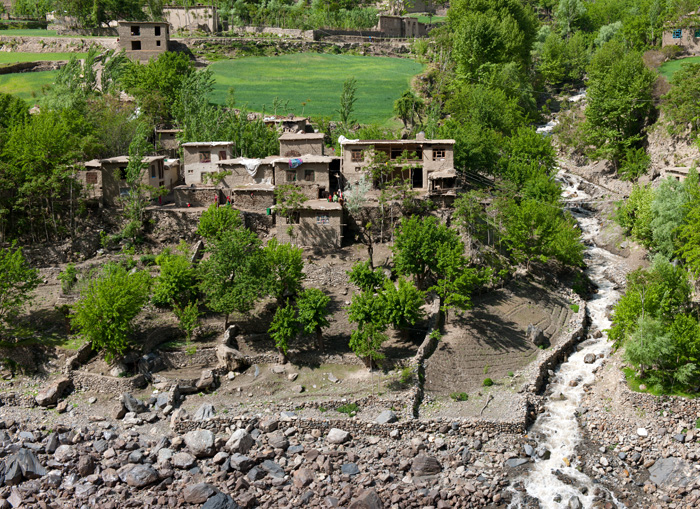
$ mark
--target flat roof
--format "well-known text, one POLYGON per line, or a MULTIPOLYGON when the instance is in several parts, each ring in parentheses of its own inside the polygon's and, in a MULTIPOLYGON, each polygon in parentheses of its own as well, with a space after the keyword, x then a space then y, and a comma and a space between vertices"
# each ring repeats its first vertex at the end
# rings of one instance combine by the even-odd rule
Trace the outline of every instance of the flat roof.
POLYGON ((393 144, 398 145, 429 144, 452 145, 456 143, 455 140, 449 139, 436 139, 414 140, 416 139, 406 140, 400 140, 346 140, 343 145, 382 145, 393 144))
MULTIPOLYGON (((112 164, 129 163, 129 156, 118 156, 115 157, 103 159, 99 161, 102 164, 112 164)), ((150 163, 157 160, 165 160, 167 156, 145 156, 143 159, 144 162, 150 163)))
POLYGON ((280 140, 289 141, 295 140, 318 139, 323 140, 326 134, 323 133, 286 133, 277 138, 280 140))
POLYGON ((300 159, 302 162, 302 164, 307 163, 329 163, 339 158, 335 157, 308 154, 293 158, 285 157, 279 157, 272 161, 275 164, 284 163, 288 163, 292 159, 300 159))
POLYGON ((181 146, 184 147, 207 146, 223 146, 234 145, 234 142, 224 141, 214 141, 210 142, 190 142, 182 143, 181 146))
POLYGON ((233 192, 240 191, 270 191, 270 192, 274 191, 275 187, 273 184, 266 184, 263 183, 259 184, 248 184, 237 186, 231 188, 233 192))
MULTIPOLYGON (((242 165, 242 160, 249 160, 253 158, 237 157, 239 158, 227 159, 218 161, 218 165, 242 165)), ((272 155, 259 160, 261 165, 270 165, 272 164, 281 157, 278 155, 272 155)))
POLYGON ((327 200, 319 199, 321 200, 309 200, 303 203, 303 208, 311 210, 342 210, 342 205, 337 202, 330 202, 327 200))
POLYGON ((122 20, 118 21, 119 26, 120 25, 132 25, 136 24, 145 25, 168 25, 170 24, 166 22, 148 21, 131 21, 122 20))

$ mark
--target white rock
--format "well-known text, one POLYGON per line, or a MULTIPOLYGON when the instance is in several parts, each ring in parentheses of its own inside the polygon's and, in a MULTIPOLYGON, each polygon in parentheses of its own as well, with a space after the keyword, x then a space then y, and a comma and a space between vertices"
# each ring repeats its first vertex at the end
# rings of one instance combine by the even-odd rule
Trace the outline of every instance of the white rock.
POLYGON ((638 428, 637 431, 637 435, 639 435, 641 437, 647 437, 648 435, 648 431, 644 428, 638 428))

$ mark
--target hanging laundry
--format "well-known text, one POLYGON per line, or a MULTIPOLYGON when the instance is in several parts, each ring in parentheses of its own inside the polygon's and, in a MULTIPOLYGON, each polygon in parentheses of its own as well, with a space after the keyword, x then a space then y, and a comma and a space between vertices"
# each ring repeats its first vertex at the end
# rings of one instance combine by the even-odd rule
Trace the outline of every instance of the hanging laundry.
POLYGON ((261 159, 253 159, 241 158, 240 163, 245 167, 248 174, 253 178, 257 173, 257 171, 262 161, 261 159))
POLYGON ((294 169, 298 167, 303 163, 302 159, 298 158, 294 158, 289 160, 289 165, 290 169, 294 169))

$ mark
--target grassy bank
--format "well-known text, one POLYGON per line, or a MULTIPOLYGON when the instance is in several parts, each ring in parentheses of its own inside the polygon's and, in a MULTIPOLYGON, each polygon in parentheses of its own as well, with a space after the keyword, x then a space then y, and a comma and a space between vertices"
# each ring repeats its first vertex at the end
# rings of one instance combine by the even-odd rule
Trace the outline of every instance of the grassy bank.
POLYGON ((691 57, 674 60, 665 63, 659 67, 660 74, 670 81, 674 73, 680 69, 682 65, 690 63, 700 63, 700 55, 695 57, 691 57))

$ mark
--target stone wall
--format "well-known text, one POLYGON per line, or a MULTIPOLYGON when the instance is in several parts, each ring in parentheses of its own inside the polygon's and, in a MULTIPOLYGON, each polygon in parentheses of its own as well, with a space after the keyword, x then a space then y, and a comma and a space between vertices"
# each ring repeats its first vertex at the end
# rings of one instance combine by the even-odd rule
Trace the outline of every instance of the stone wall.
POLYGON ((222 198, 220 190, 214 187, 209 186, 205 187, 200 187, 178 186, 173 189, 174 201, 176 207, 184 208, 191 207, 208 207, 222 198))
POLYGON ((103 47, 105 49, 118 49, 118 44, 115 39, 110 38, 94 39, 47 37, 5 36, 0 31, 0 48, 9 48, 13 51, 20 52, 45 53, 59 52, 63 53, 78 52, 86 52, 93 46, 103 47))
POLYGON ((77 28, 69 28, 63 27, 56 30, 58 35, 66 36, 101 37, 118 37, 118 30, 114 27, 103 27, 87 29, 77 28))
POLYGON ((240 35, 253 35, 258 34, 273 35, 290 38, 306 40, 314 40, 314 30, 288 29, 273 27, 243 26, 245 27, 230 27, 229 32, 240 35))
POLYGON ((193 354, 189 354, 181 351, 171 352, 165 352, 163 351, 158 353, 165 365, 169 369, 177 369, 194 366, 207 366, 212 367, 216 366, 218 362, 215 348, 197 348, 193 354))
POLYGON ((120 394, 124 392, 132 392, 136 390, 144 388, 147 384, 145 377, 141 374, 128 378, 122 378, 99 375, 77 370, 70 372, 70 377, 76 390, 86 390, 113 395, 120 394))
POLYGON ((245 226, 259 235, 268 235, 274 226, 274 215, 266 215, 266 213, 260 213, 246 210, 241 212, 245 226))
POLYGON ((146 215, 147 220, 153 220, 152 225, 149 229, 149 234, 160 242, 168 244, 178 244, 180 240, 184 240, 189 243, 199 239, 199 237, 196 233, 199 220, 203 211, 202 208, 186 208, 174 209, 167 207, 152 207, 147 210, 146 215))

